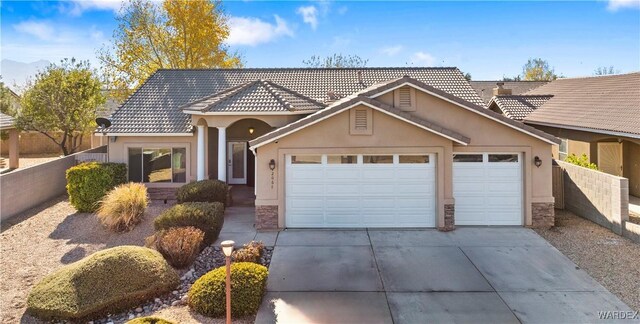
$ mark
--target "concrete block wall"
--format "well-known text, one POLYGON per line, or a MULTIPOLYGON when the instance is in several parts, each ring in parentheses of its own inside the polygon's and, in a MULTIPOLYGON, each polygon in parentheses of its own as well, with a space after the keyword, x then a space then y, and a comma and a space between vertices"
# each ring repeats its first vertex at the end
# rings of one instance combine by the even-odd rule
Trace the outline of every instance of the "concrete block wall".
POLYGON ((565 209, 569 210, 577 215, 590 220, 623 236, 623 229, 626 221, 628 221, 629 207, 629 196, 628 179, 589 169, 560 161, 556 161, 564 172, 564 201, 565 209))
POLYGON ((8 173, 0 175, 0 221, 4 221, 16 215, 41 204, 56 197, 66 193, 66 170, 76 164, 77 155, 85 153, 102 153, 106 152, 106 146, 89 150, 37 165, 12 171, 8 173))

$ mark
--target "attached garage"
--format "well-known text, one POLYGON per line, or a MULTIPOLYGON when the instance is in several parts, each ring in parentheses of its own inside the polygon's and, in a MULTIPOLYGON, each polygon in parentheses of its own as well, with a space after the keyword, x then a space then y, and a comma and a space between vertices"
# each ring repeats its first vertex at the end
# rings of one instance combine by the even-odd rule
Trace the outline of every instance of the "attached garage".
POLYGON ((436 227, 436 193, 435 156, 428 154, 402 155, 398 154, 343 154, 339 155, 323 154, 286 155, 285 194, 286 226, 292 228, 346 228, 369 227, 436 227))
POLYGON ((523 225, 523 183, 521 155, 516 153, 461 153, 453 155, 453 194, 455 201, 455 225, 523 225))

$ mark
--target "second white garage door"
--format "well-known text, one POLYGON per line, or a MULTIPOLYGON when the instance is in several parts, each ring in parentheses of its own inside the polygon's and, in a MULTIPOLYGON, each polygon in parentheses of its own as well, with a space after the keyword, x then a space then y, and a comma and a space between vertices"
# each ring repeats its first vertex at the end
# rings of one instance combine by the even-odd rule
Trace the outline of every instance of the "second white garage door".
POLYGON ((286 208, 285 215, 287 227, 308 228, 319 228, 398 227, 435 227, 435 159, 433 155, 355 155, 287 155, 286 177, 286 208))
POLYGON ((522 170, 521 154, 467 153, 453 155, 453 193, 455 200, 455 225, 523 225, 523 216, 522 199, 523 195, 522 170))

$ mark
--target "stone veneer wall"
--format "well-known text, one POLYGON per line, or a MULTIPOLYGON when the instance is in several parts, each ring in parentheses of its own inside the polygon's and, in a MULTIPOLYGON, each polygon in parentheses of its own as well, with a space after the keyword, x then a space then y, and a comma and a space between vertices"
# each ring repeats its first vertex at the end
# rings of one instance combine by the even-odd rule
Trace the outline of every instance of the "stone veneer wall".
POLYGON ((256 223, 256 228, 259 230, 269 230, 278 228, 278 205, 260 205, 255 207, 256 223))
POLYGON ((532 203, 532 228, 549 228, 554 226, 555 222, 554 203, 532 203))
POLYGON ((629 196, 628 179, 589 169, 560 161, 556 161, 564 171, 564 197, 565 209, 569 210, 577 215, 592 221, 620 235, 623 235, 623 230, 624 222, 628 221, 629 207, 629 196))
POLYGON ((451 231, 455 229, 455 205, 453 204, 445 204, 444 207, 444 226, 440 226, 438 229, 441 231, 451 231))

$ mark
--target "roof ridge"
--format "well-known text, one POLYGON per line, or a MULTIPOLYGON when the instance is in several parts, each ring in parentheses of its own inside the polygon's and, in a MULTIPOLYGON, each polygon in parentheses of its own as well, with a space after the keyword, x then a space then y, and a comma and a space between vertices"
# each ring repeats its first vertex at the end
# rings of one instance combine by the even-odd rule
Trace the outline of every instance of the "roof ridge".
POLYGON ((279 84, 271 80, 264 80, 274 87, 289 93, 295 96, 308 102, 316 104, 320 104, 324 106, 326 106, 324 103, 320 102, 298 92, 294 90, 279 84))
POLYGON ((348 71, 367 70, 442 70, 460 70, 456 67, 427 67, 429 66, 421 67, 397 67, 342 67, 338 68, 334 67, 328 68, 294 67, 274 67, 252 68, 196 68, 192 69, 186 68, 157 69, 156 72, 163 71, 252 71, 250 70, 257 71, 280 70, 313 70, 317 71, 328 70, 344 70, 348 71))
POLYGON ((191 106, 216 97, 220 96, 221 98, 203 108, 202 110, 208 109, 214 105, 227 98, 234 95, 252 85, 255 81, 250 81, 223 90, 197 99, 182 106, 181 109, 185 109, 185 107, 191 106))
POLYGON ((269 81, 260 78, 260 82, 274 98, 284 106, 290 111, 294 109, 293 105, 284 98, 279 92, 274 89, 269 81))

